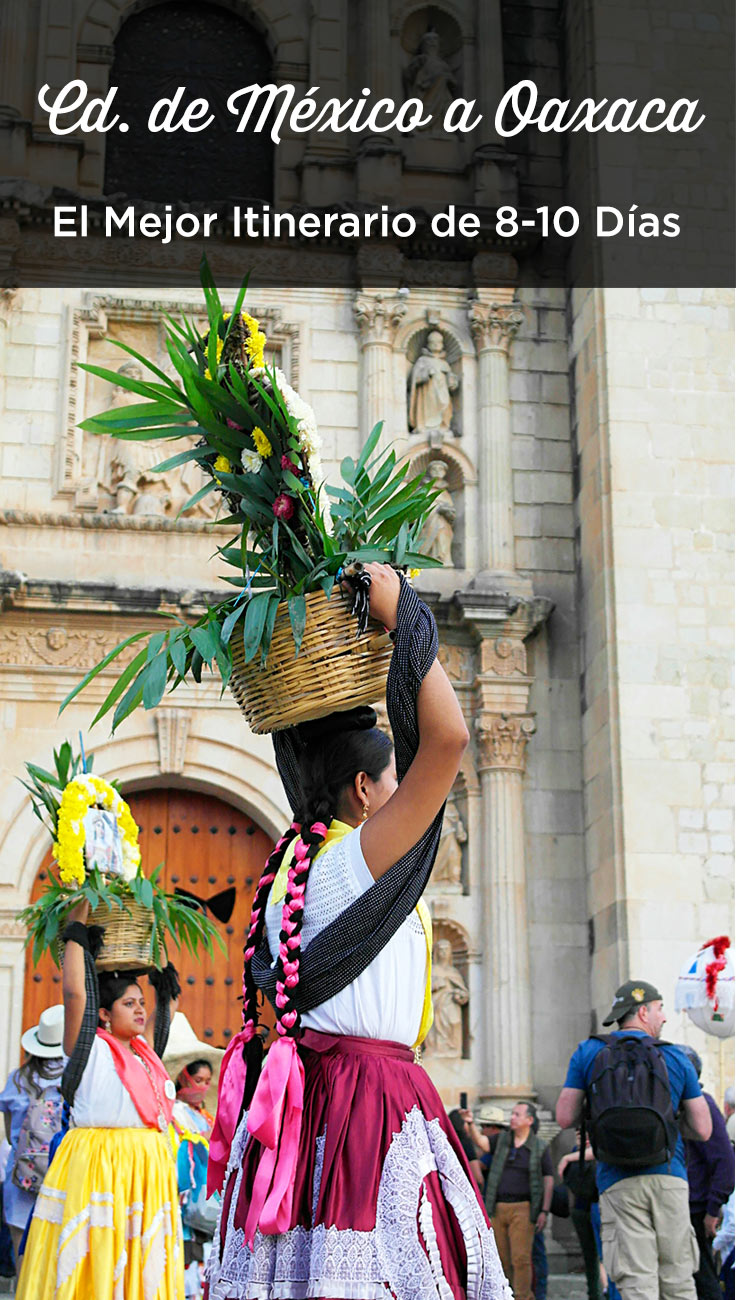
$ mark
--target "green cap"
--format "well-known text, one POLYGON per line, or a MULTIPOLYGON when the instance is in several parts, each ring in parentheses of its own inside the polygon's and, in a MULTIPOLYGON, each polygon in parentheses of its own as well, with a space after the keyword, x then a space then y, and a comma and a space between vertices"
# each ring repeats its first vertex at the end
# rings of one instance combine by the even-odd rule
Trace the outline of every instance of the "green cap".
POLYGON ((603 1021, 603 1025, 607 1026, 624 1019, 638 1007, 647 1003, 662 1000, 662 996, 655 986, 642 980, 631 979, 627 981, 617 989, 609 1015, 603 1021))

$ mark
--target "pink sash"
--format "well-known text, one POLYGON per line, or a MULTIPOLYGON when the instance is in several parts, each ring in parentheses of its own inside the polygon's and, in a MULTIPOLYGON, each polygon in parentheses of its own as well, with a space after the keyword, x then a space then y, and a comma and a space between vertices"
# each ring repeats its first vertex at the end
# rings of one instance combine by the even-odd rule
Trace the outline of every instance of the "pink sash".
POLYGON ((298 1054, 296 1041, 290 1037, 280 1037, 270 1048, 253 1099, 247 1121, 248 1132, 263 1146, 254 1182, 245 1228, 245 1240, 252 1250, 256 1229, 266 1235, 282 1233, 288 1230, 290 1224, 304 1101, 304 1068, 298 1054))

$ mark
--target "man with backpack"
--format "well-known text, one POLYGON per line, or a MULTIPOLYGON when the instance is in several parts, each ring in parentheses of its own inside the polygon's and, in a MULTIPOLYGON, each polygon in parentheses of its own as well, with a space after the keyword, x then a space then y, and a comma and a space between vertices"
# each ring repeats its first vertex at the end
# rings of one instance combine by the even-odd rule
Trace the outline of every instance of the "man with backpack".
POLYGON ((626 1300, 697 1300, 693 1276, 699 1265, 699 1252, 690 1221, 684 1145, 681 1134, 695 1141, 709 1139, 712 1119, 693 1067, 679 1047, 658 1040, 666 1020, 660 992, 644 980, 629 980, 617 990, 612 1008, 603 1025, 618 1025, 612 1033, 594 1036, 579 1044, 571 1058, 565 1083, 557 1103, 556 1118, 562 1128, 574 1127, 582 1119, 596 1154, 604 1267, 626 1300))

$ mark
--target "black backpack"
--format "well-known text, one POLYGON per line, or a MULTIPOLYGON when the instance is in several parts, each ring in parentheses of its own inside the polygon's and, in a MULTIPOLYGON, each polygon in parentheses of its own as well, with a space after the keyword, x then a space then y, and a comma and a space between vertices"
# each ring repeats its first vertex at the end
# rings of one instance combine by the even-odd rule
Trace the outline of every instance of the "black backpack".
MULTIPOLYGON (((669 1163, 675 1152, 678 1130, 673 1111, 667 1068, 659 1047, 652 1039, 637 1035, 625 1036, 617 1034, 592 1036, 604 1045, 595 1058, 586 1094, 584 1115, 596 1159, 627 1169, 639 1169, 669 1163)), ((585 1133, 583 1129, 582 1150, 585 1145, 585 1133)))

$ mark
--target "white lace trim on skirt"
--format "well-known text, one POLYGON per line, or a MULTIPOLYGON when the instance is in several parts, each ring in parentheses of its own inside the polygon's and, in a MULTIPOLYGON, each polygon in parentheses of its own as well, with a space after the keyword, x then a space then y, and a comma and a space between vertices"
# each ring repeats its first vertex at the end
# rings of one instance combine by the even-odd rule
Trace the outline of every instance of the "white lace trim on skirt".
MULTIPOLYGON (((244 1116, 233 1143, 228 1171, 238 1170, 230 1206, 225 1245, 221 1257, 219 1224, 207 1269, 211 1300, 307 1300, 314 1296, 348 1300, 386 1300, 393 1293, 397 1300, 451 1300, 452 1291, 443 1273, 430 1202, 422 1181, 432 1172, 438 1173, 444 1196, 457 1218, 467 1251, 467 1300, 514 1300, 501 1266, 492 1232, 487 1226, 473 1189, 437 1119, 428 1121, 416 1105, 406 1117, 400 1132, 395 1134, 385 1159, 377 1200, 375 1229, 365 1232, 316 1224, 312 1228, 297 1227, 281 1235, 256 1235, 253 1252, 245 1245, 243 1232, 232 1224, 242 1178, 242 1157, 248 1135, 244 1116)), ((314 1183, 314 1204, 317 1198, 322 1167, 318 1158, 314 1183)))

